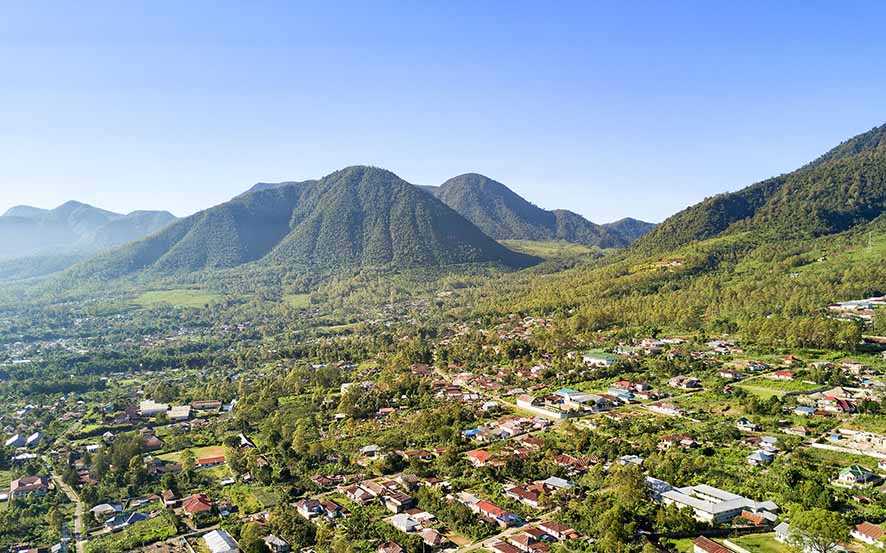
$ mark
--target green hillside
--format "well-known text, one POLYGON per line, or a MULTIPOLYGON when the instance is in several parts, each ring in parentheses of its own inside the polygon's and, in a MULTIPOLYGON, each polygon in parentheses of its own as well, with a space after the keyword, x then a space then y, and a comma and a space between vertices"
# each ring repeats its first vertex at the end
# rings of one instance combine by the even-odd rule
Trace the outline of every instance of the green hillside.
POLYGON ((655 228, 655 224, 628 217, 609 223, 603 224, 602 226, 619 235, 630 243, 632 243, 655 228))
POLYGON ((646 252, 666 251, 696 240, 703 240, 727 232, 752 231, 778 237, 818 236, 841 231, 873 219, 883 212, 886 200, 886 126, 881 126, 845 142, 799 170, 754 184, 737 192, 718 195, 688 208, 669 218, 637 243, 638 248, 646 252))
POLYGON ((594 224, 576 213, 564 210, 547 211, 525 200, 501 183, 479 174, 469 173, 449 179, 439 187, 422 187, 436 196, 453 209, 472 222, 490 236, 499 240, 561 240, 604 248, 624 247, 634 240, 626 234, 622 234, 617 228, 594 224))
POLYGON ((641 327, 671 331, 743 332, 762 342, 788 343, 806 336, 814 346, 816 337, 831 339, 853 325, 827 318, 827 304, 838 301, 886 294, 886 216, 841 233, 816 237, 775 240, 750 232, 736 232, 686 245, 662 254, 647 255, 637 250, 607 257, 540 279, 533 269, 510 276, 504 285, 501 281, 484 289, 472 302, 494 312, 569 313, 574 325, 581 328, 641 327))

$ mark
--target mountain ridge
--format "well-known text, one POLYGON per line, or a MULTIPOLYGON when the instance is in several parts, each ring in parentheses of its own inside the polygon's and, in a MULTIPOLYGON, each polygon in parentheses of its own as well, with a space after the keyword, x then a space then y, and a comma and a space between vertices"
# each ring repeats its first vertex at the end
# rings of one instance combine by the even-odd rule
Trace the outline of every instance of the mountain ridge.
POLYGON ((635 247, 644 251, 666 251, 689 243, 743 230, 750 230, 785 236, 819 236, 843 231, 876 218, 886 207, 886 124, 850 138, 797 170, 761 181, 734 192, 718 194, 686 208, 668 218, 636 243, 635 247))
POLYGON ((112 247, 157 231, 174 220, 174 216, 166 211, 138 211, 125 214, 116 213, 73 200, 69 200, 53 209, 46 209, 25 205, 13 206, 0 217, 0 260, 56 255, 68 256, 87 255, 112 247))
POLYGON ((616 227, 592 223, 577 213, 561 209, 547 211, 526 200, 501 183, 478 173, 465 173, 448 180, 438 187, 422 186, 424 190, 434 195, 472 222, 489 235, 499 240, 563 240, 603 248, 625 247, 634 241, 636 233, 643 231, 638 227, 629 234, 624 236, 616 227))
POLYGON ((389 171, 368 166, 353 166, 334 172, 319 180, 288 183, 258 189, 180 220, 153 236, 122 247, 72 268, 70 274, 86 277, 115 278, 141 273, 169 275, 205 270, 228 269, 255 262, 265 265, 283 266, 292 271, 327 270, 348 266, 389 266, 399 267, 484 262, 494 262, 512 266, 534 264, 538 259, 511 251, 494 241, 452 209, 389 171))

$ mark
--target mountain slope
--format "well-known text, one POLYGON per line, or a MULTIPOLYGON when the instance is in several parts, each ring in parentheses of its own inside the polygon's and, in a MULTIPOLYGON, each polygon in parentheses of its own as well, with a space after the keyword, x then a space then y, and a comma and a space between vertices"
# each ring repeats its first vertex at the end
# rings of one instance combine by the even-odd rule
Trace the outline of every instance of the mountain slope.
POLYGON ((525 200, 501 183, 479 174, 470 173, 451 178, 439 187, 423 187, 476 225, 493 238, 500 240, 518 239, 527 240, 562 240, 605 248, 624 247, 631 241, 614 230, 588 221, 579 215, 565 210, 546 211, 525 200))
POLYGON ((260 189, 178 221, 158 234, 116 250, 73 268, 69 277, 113 278, 143 272, 160 275, 181 274, 204 270, 234 268, 255 260, 264 265, 282 267, 293 272, 351 266, 386 266, 401 267, 481 262, 495 262, 521 267, 536 262, 535 258, 510 251, 496 242, 441 202, 388 171, 369 167, 349 167, 317 181, 288 184, 260 189))
POLYGON ((306 181, 287 181, 274 183, 262 182, 257 183, 236 197, 241 197, 256 192, 269 190, 286 186, 301 184, 308 184, 316 182, 315 180, 310 180, 306 181))
POLYGON ((168 212, 140 211, 124 215, 115 213, 75 201, 69 201, 54 209, 48 210, 26 206, 15 206, 0 217, 0 260, 46 256, 81 256, 95 253, 153 233, 170 223, 176 218, 168 212))
POLYGON ((636 247, 648 251, 665 251, 693 241, 706 239, 728 232, 750 230, 775 236, 818 236, 842 231, 874 219, 886 209, 886 124, 850 139, 809 164, 791 173, 768 179, 738 191, 711 197, 672 216, 638 242, 636 247))
POLYGON ((601 226, 620 235, 626 240, 631 243, 635 241, 652 230, 657 226, 653 223, 650 223, 632 218, 628 217, 610 223, 606 223, 601 226))

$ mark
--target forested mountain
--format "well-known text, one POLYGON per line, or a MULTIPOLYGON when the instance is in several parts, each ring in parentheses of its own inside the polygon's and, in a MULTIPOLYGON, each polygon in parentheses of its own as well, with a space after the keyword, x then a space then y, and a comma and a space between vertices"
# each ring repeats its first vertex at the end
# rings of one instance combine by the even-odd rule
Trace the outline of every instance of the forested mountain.
POLYGON ((237 197, 241 197, 251 193, 261 191, 299 184, 307 184, 316 182, 316 180, 309 180, 305 181, 287 181, 274 183, 264 182, 258 182, 237 197))
POLYGON ((181 274, 208 269, 230 268, 256 261, 263 265, 281 267, 294 272, 350 266, 380 266, 403 267, 482 262, 495 262, 513 266, 533 264, 535 258, 510 251, 493 240, 446 205, 388 171, 371 167, 357 166, 337 171, 320 180, 265 187, 181 220, 154 236, 125 246, 73 268, 70 276, 112 278, 145 271, 154 274, 181 274))
POLYGON ((69 201, 54 209, 49 210, 26 206, 17 206, 10 209, 0 218, 0 260, 49 255, 67 256, 92 254, 152 234, 175 220, 173 215, 164 211, 137 211, 125 215, 112 212, 74 201, 69 201))
MULTIPOLYGON (((471 221, 489 235, 498 240, 520 239, 525 240, 562 240, 605 248, 624 247, 635 240, 642 227, 625 225, 617 226, 596 225, 577 214, 566 210, 544 210, 525 200, 501 183, 479 174, 469 173, 452 178, 438 187, 422 187, 471 221), (630 231, 624 235, 619 228, 630 231)), ((642 225, 649 225, 638 221, 642 225)))
POLYGON ((645 251, 665 251, 696 240, 703 240, 723 233, 749 230, 777 237, 818 236, 842 231, 874 219, 881 214, 886 206, 886 124, 850 139, 807 165, 791 173, 771 178, 736 192, 711 197, 672 216, 638 242, 637 247, 645 251))
POLYGON ((655 228, 655 224, 628 217, 609 223, 602 224, 602 226, 618 234, 631 243, 637 240, 641 237, 655 228))

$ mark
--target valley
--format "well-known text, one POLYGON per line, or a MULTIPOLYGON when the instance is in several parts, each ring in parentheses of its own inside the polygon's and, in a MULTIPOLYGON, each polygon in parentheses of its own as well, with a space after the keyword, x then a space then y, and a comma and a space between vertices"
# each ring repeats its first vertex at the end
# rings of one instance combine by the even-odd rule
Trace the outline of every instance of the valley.
POLYGON ((126 551, 220 551, 234 542, 240 551, 311 551, 341 553, 520 552, 790 551, 798 536, 817 537, 827 526, 831 542, 859 552, 886 509, 886 218, 886 126, 847 141, 799 170, 691 206, 654 227, 631 218, 600 226, 569 212, 542 210, 481 174, 461 175, 438 188, 416 187, 387 170, 355 165, 310 181, 259 184, 235 198, 36 278, 11 279, 0 290, 0 481, 9 491, 0 498, 0 548, 57 546, 87 553, 126 551))

